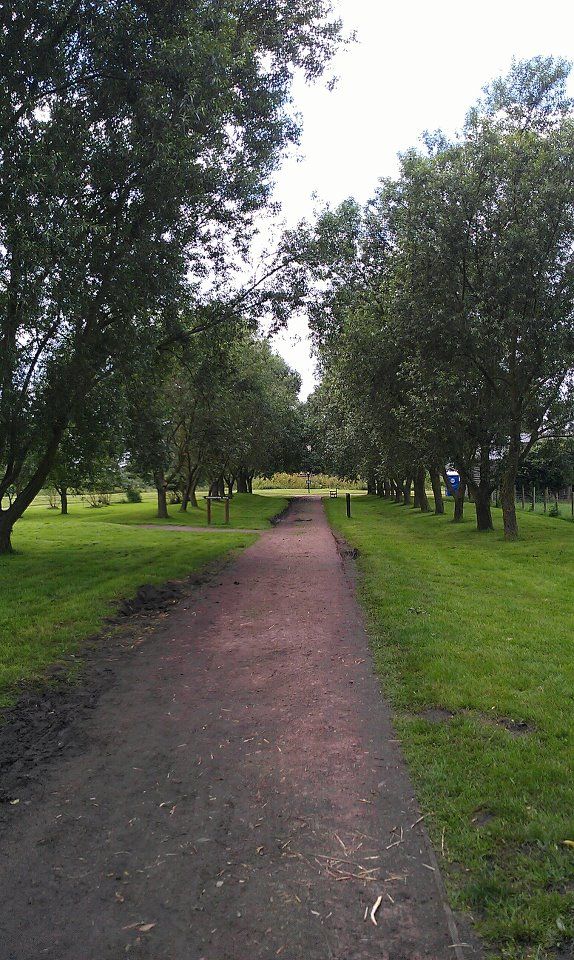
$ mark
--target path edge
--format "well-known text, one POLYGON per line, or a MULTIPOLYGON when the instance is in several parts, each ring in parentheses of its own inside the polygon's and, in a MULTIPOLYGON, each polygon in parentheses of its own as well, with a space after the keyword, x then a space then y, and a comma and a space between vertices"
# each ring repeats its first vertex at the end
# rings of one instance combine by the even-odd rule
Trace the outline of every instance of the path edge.
MULTIPOLYGON (((482 944, 473 928, 472 939, 474 943, 467 943, 462 938, 457 920, 448 898, 446 887, 434 847, 423 820, 421 834, 433 874, 434 880, 452 942, 450 946, 454 960, 482 960, 484 953, 482 944)), ((362 576, 356 561, 359 552, 331 525, 321 497, 321 505, 340 558, 345 578, 356 599, 361 618, 360 627, 366 638, 369 652, 372 658, 371 639, 363 606, 357 586, 362 576)), ((380 688, 381 695, 386 701, 391 714, 391 719, 394 724, 393 712, 385 695, 380 676, 372 659, 372 669, 380 688)), ((410 775, 410 768, 403 753, 403 761, 410 775)), ((413 792, 418 805, 418 798, 413 784, 413 792)), ((471 923, 470 917, 467 922, 471 923)))

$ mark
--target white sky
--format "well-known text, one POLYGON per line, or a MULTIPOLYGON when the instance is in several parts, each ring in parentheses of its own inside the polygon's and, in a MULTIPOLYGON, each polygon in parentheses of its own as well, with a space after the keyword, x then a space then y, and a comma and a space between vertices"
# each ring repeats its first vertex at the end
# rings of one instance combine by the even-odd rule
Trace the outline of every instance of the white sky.
MULTIPOLYGON (((340 81, 331 93, 322 84, 310 88, 298 79, 294 91, 295 106, 303 118, 303 135, 298 157, 288 157, 277 177, 276 197, 282 204, 284 221, 291 226, 326 202, 335 205, 350 195, 364 203, 372 194, 378 178, 396 173, 396 153, 416 144, 423 129, 453 131, 461 125, 468 107, 478 98, 485 83, 508 70, 512 57, 522 58, 542 54, 574 58, 574 2, 568 0, 416 0, 334 0, 347 32, 357 31, 357 42, 338 55, 332 69, 340 81)), ((281 354, 302 374, 304 397, 312 390, 315 378, 304 322, 298 319, 275 342, 281 354)))

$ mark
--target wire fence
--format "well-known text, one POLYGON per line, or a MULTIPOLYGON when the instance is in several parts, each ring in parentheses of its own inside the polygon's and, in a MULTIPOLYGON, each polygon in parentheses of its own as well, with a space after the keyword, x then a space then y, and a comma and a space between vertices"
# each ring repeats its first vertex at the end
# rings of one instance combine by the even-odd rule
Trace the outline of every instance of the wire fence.
MULTIPOLYGON (((516 503, 519 508, 526 511, 555 516, 574 518, 574 488, 570 486, 556 490, 552 490, 548 487, 532 485, 519 485, 516 489, 516 503)), ((499 496, 497 490, 493 496, 494 505, 499 505, 499 496)))
POLYGON ((556 490, 551 490, 547 487, 536 487, 533 483, 531 486, 523 485, 518 486, 516 492, 516 504, 523 510, 528 510, 532 513, 540 513, 558 517, 569 517, 574 518, 574 490, 571 486, 556 490))

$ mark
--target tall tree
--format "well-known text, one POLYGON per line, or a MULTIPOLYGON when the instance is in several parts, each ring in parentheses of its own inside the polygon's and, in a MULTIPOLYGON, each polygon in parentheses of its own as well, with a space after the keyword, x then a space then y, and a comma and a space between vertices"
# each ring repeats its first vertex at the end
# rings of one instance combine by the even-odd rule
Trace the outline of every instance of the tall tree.
POLYGON ((221 0, 209 4, 180 0, 162 4, 141 0, 71 0, 66 6, 50 0, 20 0, 2 5, 0 15, 0 552, 10 551, 12 527, 44 483, 67 426, 98 379, 122 368, 127 376, 133 357, 174 333, 209 263, 219 263, 223 254, 222 235, 234 235, 239 244, 249 235, 251 214, 267 200, 270 175, 286 143, 297 139, 297 126, 289 112, 289 91, 293 68, 301 68, 309 78, 319 75, 338 41, 339 24, 329 19, 328 0, 221 0), (4 507, 4 493, 18 486, 17 496, 4 507))

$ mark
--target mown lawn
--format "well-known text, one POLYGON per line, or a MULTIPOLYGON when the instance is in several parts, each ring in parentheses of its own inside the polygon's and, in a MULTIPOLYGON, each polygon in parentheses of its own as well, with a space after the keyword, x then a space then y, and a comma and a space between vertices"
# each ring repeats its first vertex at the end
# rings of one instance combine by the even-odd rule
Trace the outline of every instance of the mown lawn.
MULTIPOLYGON (((163 520, 157 519, 157 499, 151 494, 146 494, 141 504, 112 503, 109 507, 92 508, 81 502, 75 503, 69 508, 72 515, 80 515, 89 521, 99 522, 104 518, 110 522, 129 524, 151 523, 159 525, 172 524, 178 525, 207 526, 206 502, 202 496, 198 497, 198 507, 182 512, 178 504, 168 504, 169 519, 163 520)), ((285 498, 277 496, 263 498, 255 494, 236 494, 232 499, 230 506, 230 528, 266 529, 270 519, 281 512, 288 505, 285 498)), ((224 525, 225 515, 223 502, 214 501, 212 505, 212 524, 218 526, 224 525)))
POLYGON ((500 511, 493 511, 498 530, 489 535, 475 533, 471 507, 466 507, 469 519, 462 525, 370 497, 353 499, 353 519, 344 517, 344 501, 325 501, 330 521, 360 552, 361 590, 369 621, 376 664, 395 711, 396 723, 438 854, 443 860, 453 905, 470 911, 491 950, 488 956, 521 959, 571 957, 574 934, 574 847, 563 842, 574 838, 574 527, 526 513, 520 515, 521 539, 508 545, 502 541, 500 511))
MULTIPOLYGON (((134 594, 137 587, 145 583, 159 584, 169 579, 183 578, 233 549, 244 547, 254 541, 254 536, 232 532, 215 534, 141 529, 131 524, 152 521, 151 503, 130 505, 120 504, 94 509, 77 502, 66 517, 42 507, 32 507, 16 526, 13 539, 16 554, 0 558, 0 707, 11 701, 16 684, 21 680, 40 677, 46 667, 78 648, 82 641, 97 631, 117 600, 134 594)), ((287 502, 252 496, 233 500, 232 517, 235 526, 262 528, 287 502)))

